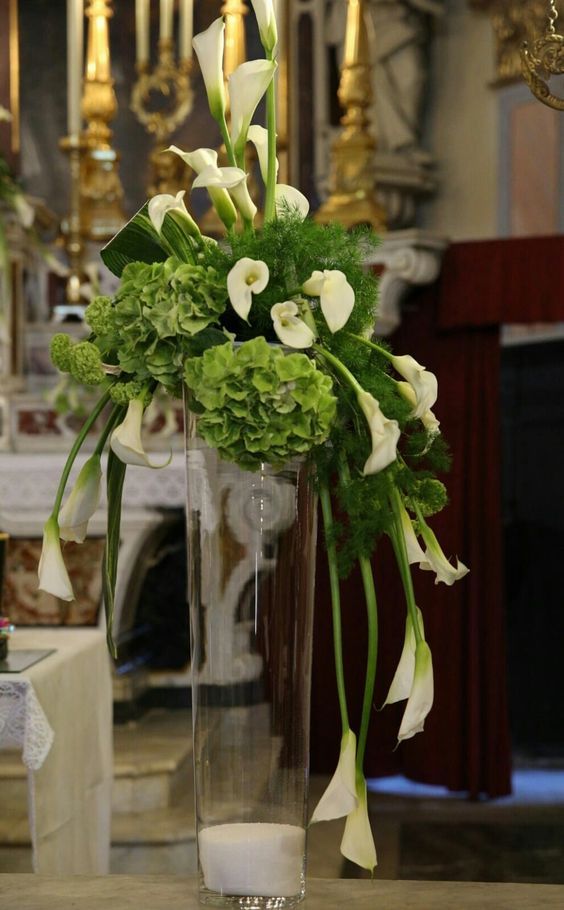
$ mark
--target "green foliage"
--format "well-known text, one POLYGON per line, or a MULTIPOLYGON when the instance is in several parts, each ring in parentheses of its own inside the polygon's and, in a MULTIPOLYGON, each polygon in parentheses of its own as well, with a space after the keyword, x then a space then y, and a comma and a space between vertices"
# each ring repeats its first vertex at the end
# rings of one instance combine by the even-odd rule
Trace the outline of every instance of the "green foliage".
POLYGON ((147 202, 132 218, 106 245, 101 251, 101 258, 109 270, 118 277, 121 277, 126 266, 132 262, 153 263, 167 259, 168 253, 164 247, 148 216, 148 207, 147 202))
POLYGON ((296 457, 305 454, 326 440, 335 416, 335 399, 332 393, 331 379, 317 368, 314 362, 302 353, 285 354, 259 337, 235 347, 230 343, 211 348, 200 357, 188 360, 185 367, 185 379, 194 398, 204 409, 199 419, 198 429, 205 441, 218 450, 220 456, 250 470, 257 470, 263 461, 279 466, 296 457))

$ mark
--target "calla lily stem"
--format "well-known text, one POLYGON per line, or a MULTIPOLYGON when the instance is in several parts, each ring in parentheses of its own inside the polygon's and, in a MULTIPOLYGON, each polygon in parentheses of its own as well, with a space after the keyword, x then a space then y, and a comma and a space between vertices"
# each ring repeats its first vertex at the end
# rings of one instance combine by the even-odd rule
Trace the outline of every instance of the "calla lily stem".
POLYGON ((69 475, 75 460, 90 430, 108 402, 110 398, 110 390, 108 389, 102 396, 95 406, 83 425, 74 442, 64 467, 57 491, 53 508, 52 515, 58 517, 59 512, 69 475))
POLYGON ((385 348, 360 335, 355 334, 347 332, 348 337, 356 340, 376 351, 382 355, 391 362, 394 356, 385 348))
POLYGON ((331 364, 339 375, 347 381, 357 394, 364 392, 364 390, 350 370, 334 355, 321 345, 315 344, 312 349, 317 352, 331 364))
POLYGON ((107 422, 99 438, 95 448, 95 454, 102 455, 102 453, 108 438, 111 432, 122 416, 126 409, 124 406, 116 404, 112 410, 107 422))
POLYGON ((344 675, 342 641, 342 632, 340 594, 340 586, 338 574, 336 548, 331 536, 333 529, 333 521, 331 499, 328 488, 324 484, 320 489, 320 499, 326 536, 326 550, 328 563, 332 608, 333 636, 335 666, 337 687, 343 735, 349 730, 349 724, 344 675))
POLYGON ((405 593, 407 606, 417 644, 422 641, 422 637, 415 600, 412 578, 404 536, 402 528, 400 511, 401 503, 401 495, 395 486, 390 497, 395 520, 391 535, 391 539, 405 593))
MULTIPOLYGON (((265 221, 268 222, 274 220, 276 214, 275 203, 275 191, 277 175, 276 172, 276 91, 275 78, 273 77, 268 86, 266 96, 268 140, 268 152, 267 175, 265 202, 265 221)), ((268 55, 268 59, 273 60, 273 55, 271 51, 268 55)))
POLYGON ((217 120, 225 147, 230 165, 234 167, 238 166, 227 124, 224 113, 221 118, 217 120))

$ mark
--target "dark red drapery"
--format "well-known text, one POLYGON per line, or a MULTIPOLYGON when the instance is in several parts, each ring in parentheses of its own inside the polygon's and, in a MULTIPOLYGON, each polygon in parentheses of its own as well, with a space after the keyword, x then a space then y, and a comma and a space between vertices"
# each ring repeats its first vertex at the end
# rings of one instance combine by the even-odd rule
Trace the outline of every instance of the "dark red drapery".
MULTIPOLYGON (((410 353, 438 375, 440 395, 435 410, 453 452, 453 468, 447 479, 451 503, 432 523, 447 555, 457 555, 472 568, 470 574, 451 588, 434 584, 428 573, 415 572, 416 597, 425 617, 426 634, 433 652, 435 679, 435 703, 423 733, 394 750, 403 704, 389 707, 374 715, 365 768, 368 777, 401 772, 414 779, 477 795, 500 796, 510 792, 510 745, 507 708, 501 538, 499 369, 500 365, 499 324, 564 321, 564 237, 454 244, 446 253, 440 281, 410 298, 400 331, 391 339, 396 353, 410 353)), ((312 713, 312 769, 331 773, 338 755, 340 731, 333 667, 330 604, 325 558, 321 544, 317 577, 317 611, 312 713)), ((402 649, 405 606, 391 552, 384 541, 374 563, 379 600, 380 645, 376 705, 382 704, 402 649)), ((365 618, 361 582, 355 575, 343 585, 343 605, 348 615, 345 648, 352 716, 358 718, 362 698, 365 618)))

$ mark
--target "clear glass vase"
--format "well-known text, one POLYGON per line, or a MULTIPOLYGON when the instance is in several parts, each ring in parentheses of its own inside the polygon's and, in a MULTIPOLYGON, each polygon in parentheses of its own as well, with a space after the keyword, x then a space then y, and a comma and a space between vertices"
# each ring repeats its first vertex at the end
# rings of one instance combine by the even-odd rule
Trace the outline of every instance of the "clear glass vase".
POLYGON ((303 898, 305 891, 306 829, 309 741, 311 664, 316 531, 316 500, 305 464, 295 462, 278 471, 265 464, 253 474, 223 460, 197 436, 197 417, 186 410, 187 521, 192 652, 195 789, 201 903, 262 909, 291 907, 303 898))

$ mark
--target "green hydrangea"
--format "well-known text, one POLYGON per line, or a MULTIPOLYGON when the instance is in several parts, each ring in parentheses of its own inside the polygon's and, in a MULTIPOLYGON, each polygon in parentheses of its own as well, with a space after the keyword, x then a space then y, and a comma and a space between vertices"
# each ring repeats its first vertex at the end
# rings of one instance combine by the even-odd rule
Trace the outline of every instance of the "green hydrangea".
POLYGON ((160 297, 152 308, 146 315, 161 339, 174 336, 196 334, 212 323, 217 321, 226 308, 227 292, 225 281, 221 281, 215 269, 191 264, 176 264, 176 260, 168 260, 165 264, 165 273, 167 277, 167 294, 160 297))
POLYGON ((84 341, 72 346, 70 353, 70 371, 73 377, 79 382, 85 385, 98 385, 106 378, 102 366, 102 361, 99 349, 92 342, 84 341))
POLYGON ((85 311, 84 316, 85 321, 96 335, 101 336, 105 336, 112 333, 114 326, 112 301, 110 297, 101 295, 96 297, 88 306, 85 311))
POLYGON ((262 336, 235 347, 230 343, 209 348, 201 357, 190 359, 185 366, 185 380, 196 400, 204 409, 198 420, 199 433, 208 444, 217 449, 221 457, 235 462, 245 469, 256 470, 262 462, 281 465, 296 457, 304 454, 327 439, 336 413, 336 400, 332 392, 332 379, 316 367, 315 363, 302 353, 284 354, 280 348, 270 346, 262 336))
POLYGON ((50 344, 50 356, 53 364, 62 372, 70 372, 71 368, 71 351, 73 344, 71 338, 66 334, 62 333, 58 333, 52 336, 50 344))

